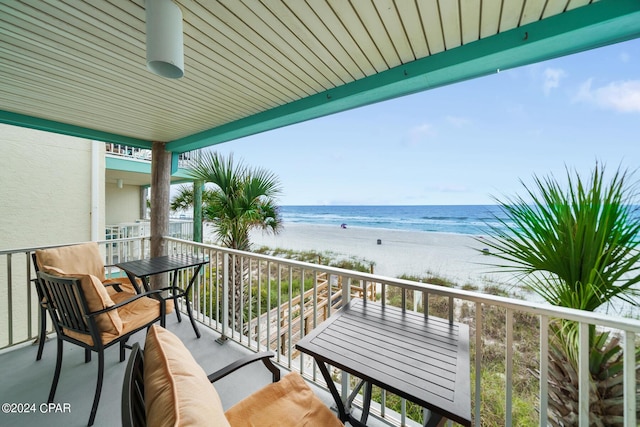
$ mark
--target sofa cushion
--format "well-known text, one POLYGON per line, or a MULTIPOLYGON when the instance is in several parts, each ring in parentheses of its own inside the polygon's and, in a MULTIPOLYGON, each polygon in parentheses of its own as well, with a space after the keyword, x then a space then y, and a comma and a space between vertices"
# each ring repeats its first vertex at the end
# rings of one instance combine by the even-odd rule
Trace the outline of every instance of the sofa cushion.
POLYGON ((75 273, 90 274, 96 276, 101 282, 106 280, 104 268, 104 262, 96 242, 91 242, 82 244, 40 250, 36 250, 36 259, 38 264, 38 268, 42 269, 45 266, 55 267, 67 273, 75 273))
POLYGON ((179 338, 164 328, 154 325, 148 330, 144 352, 144 387, 145 393, 146 423, 150 426, 211 426, 230 427, 225 417, 220 399, 213 385, 209 382, 206 374, 194 359, 179 338))
POLYGON ((339 427, 344 426, 334 413, 317 397, 298 373, 292 371, 278 382, 269 384, 231 407, 225 414, 232 427, 301 427, 305 426, 310 427, 320 426, 325 427, 339 427))
MULTIPOLYGON (((69 274, 58 268, 46 265, 43 265, 41 269, 43 272, 61 277, 70 278, 78 278, 90 312, 98 311, 115 305, 101 281, 95 276, 87 274, 69 274)), ((100 332, 116 335, 120 334, 123 328, 123 324, 116 309, 96 316, 96 322, 100 332)))

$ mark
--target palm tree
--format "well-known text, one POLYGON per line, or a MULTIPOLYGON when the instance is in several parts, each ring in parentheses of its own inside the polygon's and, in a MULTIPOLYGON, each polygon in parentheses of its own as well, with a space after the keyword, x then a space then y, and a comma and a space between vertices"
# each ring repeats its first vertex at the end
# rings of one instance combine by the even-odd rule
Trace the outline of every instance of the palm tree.
MULTIPOLYGON (((225 247, 242 250, 250 250, 249 234, 252 229, 259 229, 275 233, 280 231, 282 222, 276 198, 282 191, 277 176, 264 168, 250 168, 241 163, 234 164, 233 155, 226 158, 214 152, 207 152, 186 172, 191 178, 213 184, 213 188, 206 188, 203 192, 203 218, 213 224, 218 242, 225 247)), ((178 194, 172 198, 171 210, 185 209, 193 206, 193 190, 187 186, 180 186, 178 194)))
MULTIPOLYGON (((257 229, 277 233, 281 228, 282 222, 276 198, 282 192, 278 177, 264 168, 250 168, 241 163, 234 163, 233 156, 224 157, 215 152, 209 152, 204 154, 187 172, 190 177, 213 185, 213 188, 206 189, 203 193, 203 218, 212 224, 218 241, 221 245, 229 248, 247 251, 251 249, 250 230, 257 229)), ((243 273, 239 257, 230 257, 229 269, 233 272, 235 285, 229 288, 229 296, 235 303, 235 318, 238 324, 240 317, 240 302, 243 297, 243 273)), ((193 191, 187 187, 182 187, 172 201, 172 209, 181 209, 193 205, 193 191)))
MULTIPOLYGON (((640 282, 640 252, 637 247, 640 230, 640 217, 634 213, 636 199, 635 184, 629 183, 633 175, 618 169, 607 184, 604 179, 605 168, 597 163, 589 181, 584 180, 576 173, 574 177, 567 168, 567 190, 552 176, 545 178, 534 177, 534 189, 525 187, 527 199, 521 197, 509 198, 503 201, 496 199, 504 217, 495 216, 500 226, 490 226, 489 238, 481 241, 495 251, 494 256, 500 259, 494 265, 519 274, 524 284, 551 304, 590 311, 609 306, 616 299, 637 307, 640 291, 636 285, 640 282)), ((592 391, 591 418, 597 426, 622 426, 622 351, 617 338, 591 327, 590 336, 590 367, 592 391)), ((554 322, 551 326, 549 421, 554 426, 577 426, 578 403, 577 364, 577 328, 574 322, 554 322)), ((636 359, 640 359, 640 349, 636 354, 636 359)))

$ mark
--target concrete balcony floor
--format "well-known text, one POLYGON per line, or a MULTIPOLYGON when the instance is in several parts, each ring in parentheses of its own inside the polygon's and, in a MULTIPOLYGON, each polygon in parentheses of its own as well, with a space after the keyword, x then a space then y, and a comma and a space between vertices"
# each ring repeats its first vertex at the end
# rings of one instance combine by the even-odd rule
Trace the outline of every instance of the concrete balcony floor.
MULTIPOLYGON (((68 343, 64 343, 63 365, 54 403, 68 404, 66 412, 41 412, 40 405, 46 403, 55 367, 56 353, 56 339, 49 339, 45 346, 43 357, 40 361, 36 361, 37 346, 26 344, 0 353, 0 403, 35 404, 36 413, 0 413, 0 426, 87 426, 97 378, 97 355, 92 353, 92 362, 84 364, 84 350, 68 343)), ((210 373, 246 355, 249 351, 235 342, 229 341, 222 345, 214 341, 220 335, 203 325, 199 325, 203 338, 197 339, 186 316, 181 323, 177 322, 176 315, 167 316, 167 328, 179 336, 205 371, 210 373)), ((121 395, 123 376, 130 351, 127 350, 127 359, 121 363, 118 359, 118 347, 114 346, 105 352, 105 364, 104 381, 95 423, 97 427, 106 426, 110 427, 121 424, 121 395)), ((260 362, 242 369, 215 384, 225 409, 272 381, 270 374, 260 362)), ((334 410, 332 398, 327 391, 312 385, 317 395, 334 410)), ((132 337, 128 343, 144 342, 144 330, 132 337)), ((383 425, 378 420, 370 419, 371 425, 383 425)))

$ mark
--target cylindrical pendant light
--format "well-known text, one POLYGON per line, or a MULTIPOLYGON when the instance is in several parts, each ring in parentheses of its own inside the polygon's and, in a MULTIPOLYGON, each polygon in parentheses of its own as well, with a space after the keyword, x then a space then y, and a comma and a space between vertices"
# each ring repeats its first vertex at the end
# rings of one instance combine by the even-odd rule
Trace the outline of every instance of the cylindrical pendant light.
POLYGON ((171 0, 145 0, 146 16, 146 52, 147 68, 159 76, 170 78, 181 78, 184 74, 183 40, 182 13, 178 5, 171 0))

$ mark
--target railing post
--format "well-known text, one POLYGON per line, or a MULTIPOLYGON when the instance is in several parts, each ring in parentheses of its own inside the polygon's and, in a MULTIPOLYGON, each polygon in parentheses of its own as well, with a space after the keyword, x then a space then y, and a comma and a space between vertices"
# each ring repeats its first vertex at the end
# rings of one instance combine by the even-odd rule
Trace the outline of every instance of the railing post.
POLYGON ((505 425, 507 427, 512 427, 512 402, 513 394, 512 396, 513 358, 513 311, 510 309, 506 309, 506 355, 505 392, 506 396, 505 425))
POLYGON ((7 254, 7 299, 8 331, 8 344, 11 345, 13 344, 13 300, 12 267, 12 254, 7 254))
POLYGON ((228 336, 227 330, 229 326, 229 278, 230 274, 229 269, 229 253, 224 252, 223 257, 223 263, 222 268, 223 272, 222 287, 222 309, 221 315, 222 319, 221 326, 222 327, 221 336, 218 340, 219 344, 227 340, 228 336))
MULTIPOLYGON (((347 410, 349 410, 348 404, 349 390, 350 375, 342 370, 341 381, 341 387, 343 404, 344 404, 347 410)), ((351 278, 347 277, 345 282, 343 275, 343 293, 342 297, 344 301, 341 307, 344 307, 350 302, 351 298, 351 278)))
POLYGON ((350 394, 349 391, 349 377, 350 377, 348 373, 344 371, 341 371, 341 393, 343 404, 347 410, 348 411, 350 410, 350 406, 348 400, 350 394))
MULTIPOLYGON (((26 252, 26 275, 27 297, 27 312, 28 336, 31 337, 33 336, 32 314, 32 288, 30 280, 31 276, 31 267, 30 252, 26 252)), ((39 309, 37 313, 40 313, 39 309)), ((37 302, 40 303, 40 301, 37 302)))
POLYGON ((635 339, 635 333, 631 331, 625 330, 624 335, 623 363, 624 385, 624 427, 628 427, 637 426, 636 411, 636 401, 635 397, 636 393, 636 362, 635 339))
POLYGON ((547 315, 540 315, 540 364, 539 387, 540 411, 539 425, 548 425, 548 392, 549 342, 548 330, 549 320, 547 315))
POLYGON ((590 384, 589 356, 589 324, 580 321, 579 326, 579 361, 578 365, 579 389, 579 410, 578 419, 580 427, 589 427, 589 406, 590 384))
POLYGON ((474 418, 476 427, 481 427, 481 387, 482 365, 482 331, 483 325, 482 302, 476 302, 475 309, 476 309, 475 318, 476 327, 475 332, 475 378, 475 416, 474 418))
POLYGON ((345 300, 345 304, 344 302, 343 307, 351 301, 351 278, 347 277, 345 282, 344 278, 345 279, 344 277, 342 277, 344 285, 343 292, 343 297, 345 300))

